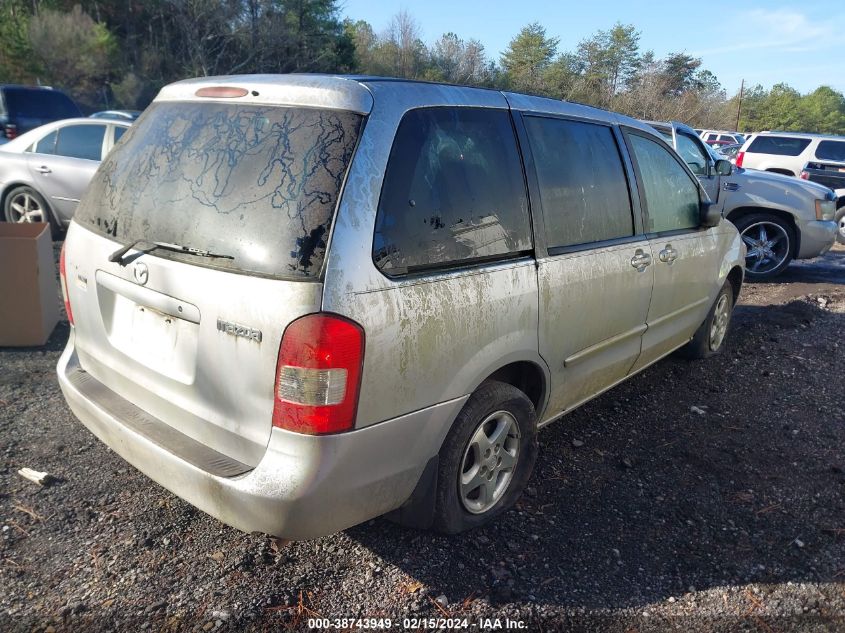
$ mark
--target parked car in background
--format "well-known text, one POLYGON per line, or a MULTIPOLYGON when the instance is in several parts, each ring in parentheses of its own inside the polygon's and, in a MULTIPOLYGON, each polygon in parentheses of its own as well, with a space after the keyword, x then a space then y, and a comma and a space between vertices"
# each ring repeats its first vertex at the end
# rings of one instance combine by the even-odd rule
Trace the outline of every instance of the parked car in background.
POLYGON ((714 150, 706 146, 694 133, 693 129, 677 122, 650 122, 670 143, 699 179, 710 197, 740 232, 747 248, 745 264, 747 278, 756 280, 774 277, 783 271, 793 259, 813 258, 825 253, 831 248, 836 238, 838 226, 835 221, 836 205, 834 194, 827 187, 778 174, 735 168, 714 150))
POLYGON ((90 118, 100 118, 120 120, 131 122, 135 121, 140 115, 142 111, 134 110, 107 110, 105 111, 101 111, 90 115, 90 118))
POLYGON ((300 539, 328 534, 390 511, 402 522, 455 533, 481 525, 515 504, 533 469, 537 429, 681 347, 693 358, 720 351, 743 276, 743 246, 735 227, 722 219, 689 169, 654 130, 633 119, 581 105, 499 91, 406 81, 298 75, 210 77, 164 87, 128 138, 105 159, 68 230, 60 265, 72 332, 57 368, 60 385, 72 411, 94 434, 147 475, 208 513, 240 529, 300 539))
POLYGON ((736 156, 738 152, 742 146, 741 144, 735 144, 731 145, 717 146, 713 148, 720 156, 728 160, 734 165, 736 161, 736 156))
POLYGON ((4 144, 25 133, 44 124, 63 119, 83 116, 78 106, 62 91, 46 87, 13 85, 0 85, 0 144, 4 144))
POLYGON ((746 141, 737 156, 737 165, 744 168, 775 172, 790 176, 798 176, 808 162, 820 160, 841 160, 845 146, 845 137, 819 134, 783 132, 765 132, 757 134, 751 141, 746 141))
MULTIPOLYGON (((837 197, 836 221, 838 225, 837 241, 845 245, 845 153, 828 152, 821 153, 832 157, 830 159, 808 162, 798 176, 802 179, 812 181, 832 189, 837 197)), ((844 149, 845 143, 840 143, 844 149)), ((839 152, 844 150, 837 148, 839 152)))
POLYGON ((746 139, 742 134, 735 132, 712 130, 703 130, 699 135, 702 140, 707 144, 711 146, 723 146, 744 143, 746 139))
POLYGON ((49 222, 55 236, 69 223, 81 196, 103 158, 129 128, 130 123, 104 119, 74 118, 48 124, 26 133, 0 147, 0 207, 6 222, 49 222))

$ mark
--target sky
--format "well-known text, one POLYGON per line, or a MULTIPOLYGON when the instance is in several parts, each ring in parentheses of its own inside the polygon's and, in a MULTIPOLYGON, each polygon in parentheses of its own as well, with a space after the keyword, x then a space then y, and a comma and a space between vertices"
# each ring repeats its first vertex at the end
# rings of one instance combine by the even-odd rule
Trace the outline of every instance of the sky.
POLYGON ((537 20, 545 27, 548 35, 560 38, 559 51, 573 50, 580 40, 600 30, 608 30, 616 21, 634 25, 641 34, 640 51, 653 50, 658 58, 679 51, 702 59, 704 67, 715 74, 730 96, 738 91, 743 78, 747 87, 760 83, 767 88, 782 81, 805 94, 824 84, 845 93, 845 0, 805 0, 799 3, 778 0, 708 1, 625 0, 575 1, 509 0, 430 0, 415 2, 388 0, 341 0, 341 13, 354 20, 367 20, 378 34, 387 27, 392 16, 404 8, 420 25, 424 41, 429 44, 450 30, 465 39, 476 38, 484 45, 488 55, 496 60, 523 26, 537 20))

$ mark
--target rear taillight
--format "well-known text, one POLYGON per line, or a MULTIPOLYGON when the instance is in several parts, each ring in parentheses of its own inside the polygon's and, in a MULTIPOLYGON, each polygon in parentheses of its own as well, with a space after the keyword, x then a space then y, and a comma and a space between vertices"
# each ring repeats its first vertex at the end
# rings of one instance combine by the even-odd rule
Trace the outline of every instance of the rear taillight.
POLYGON ((745 152, 741 151, 737 153, 736 159, 736 163, 735 163, 737 167, 742 167, 744 158, 745 152))
POLYGON ((809 180, 809 174, 807 171, 803 170, 802 170, 799 175, 799 177, 800 179, 809 180))
POLYGON ((69 323, 72 327, 74 324, 73 314, 69 300, 66 271, 65 254, 65 250, 66 243, 62 245, 60 253, 59 268, 62 292, 64 301, 64 305, 69 323))
POLYGON ((11 140, 17 137, 18 133, 17 132, 17 126, 14 124, 6 124, 3 128, 4 133, 7 139, 11 140))
POLYGON ((318 313, 305 316, 291 323, 284 332, 278 357, 274 397, 273 425, 288 430, 312 435, 334 433, 351 429, 354 423, 358 402, 364 347, 364 332, 358 324, 337 315, 318 313))

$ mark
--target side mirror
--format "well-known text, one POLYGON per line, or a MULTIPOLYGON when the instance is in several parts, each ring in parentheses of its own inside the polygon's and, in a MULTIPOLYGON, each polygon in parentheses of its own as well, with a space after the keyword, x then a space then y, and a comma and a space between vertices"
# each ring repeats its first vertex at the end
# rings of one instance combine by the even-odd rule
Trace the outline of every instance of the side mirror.
POLYGON ((715 166, 715 170, 718 175, 725 176, 730 176, 733 171, 733 165, 729 160, 721 159, 716 161, 715 166))
POLYGON ((702 201, 700 204, 700 217, 701 221, 700 226, 706 228, 710 228, 718 226, 722 219, 721 211, 715 203, 708 201, 702 201))

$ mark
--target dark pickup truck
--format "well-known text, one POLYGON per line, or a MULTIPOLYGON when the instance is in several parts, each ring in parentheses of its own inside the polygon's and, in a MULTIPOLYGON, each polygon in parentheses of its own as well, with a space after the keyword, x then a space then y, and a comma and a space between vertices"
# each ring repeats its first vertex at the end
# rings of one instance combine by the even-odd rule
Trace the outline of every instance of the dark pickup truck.
POLYGON ((804 167, 799 176, 802 179, 818 183, 830 188, 837 194, 837 212, 835 218, 839 226, 837 241, 841 244, 845 244, 845 156, 842 160, 817 160, 809 161, 804 167))

